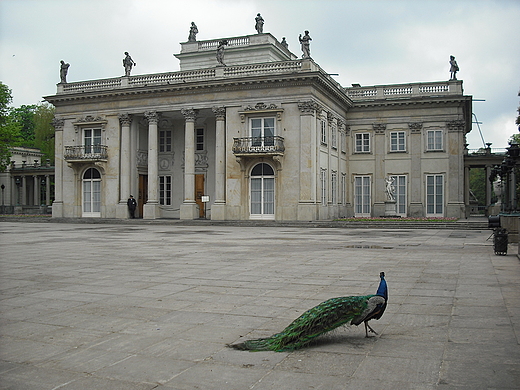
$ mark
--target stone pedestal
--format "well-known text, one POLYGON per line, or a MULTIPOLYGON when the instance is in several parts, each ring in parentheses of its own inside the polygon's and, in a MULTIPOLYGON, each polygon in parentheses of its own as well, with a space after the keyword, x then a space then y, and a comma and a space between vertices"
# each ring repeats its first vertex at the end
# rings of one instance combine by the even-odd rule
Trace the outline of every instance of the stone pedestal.
POLYGON ((121 219, 125 219, 129 218, 129 213, 127 204, 125 201, 124 203, 120 202, 117 206, 116 204, 116 218, 121 219))
POLYGON ((158 203, 150 203, 150 202, 143 205, 143 219, 157 219, 159 216, 158 203))
POLYGON ((395 200, 393 201, 385 201, 385 215, 386 217, 397 216, 396 202, 395 200))
POLYGON ((223 203, 214 203, 211 208, 211 220, 224 220, 226 219, 226 215, 225 211, 227 206, 223 203))
POLYGON ((183 220, 191 220, 199 218, 199 211, 198 206, 195 202, 191 203, 192 202, 187 202, 180 205, 180 219, 183 220))

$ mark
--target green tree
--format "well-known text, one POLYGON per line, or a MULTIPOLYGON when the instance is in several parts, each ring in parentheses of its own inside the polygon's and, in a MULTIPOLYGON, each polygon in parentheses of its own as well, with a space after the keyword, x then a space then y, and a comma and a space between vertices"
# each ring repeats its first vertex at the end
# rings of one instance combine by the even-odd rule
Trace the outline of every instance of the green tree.
POLYGON ((469 173, 470 174, 469 178, 469 182, 470 190, 474 198, 477 202, 478 206, 486 206, 486 183, 487 179, 486 176, 485 169, 481 168, 477 168, 475 169, 471 169, 469 173))
POLYGON ((11 108, 10 111, 11 120, 16 123, 17 123, 20 129, 20 135, 19 146, 34 148, 35 146, 35 126, 34 119, 35 111, 37 107, 36 105, 23 105, 17 108, 11 108))
POLYGON ((49 159, 53 164, 54 160, 54 147, 55 143, 54 140, 55 130, 51 123, 54 117, 55 107, 48 103, 44 103, 37 105, 33 116, 35 139, 35 146, 44 153, 44 159, 49 159))
POLYGON ((8 86, 0 82, 0 172, 5 171, 10 162, 11 153, 10 152, 10 148, 18 145, 21 133, 21 129, 19 124, 15 122, 10 114, 10 110, 9 106, 12 101, 12 96, 11 91, 8 86))

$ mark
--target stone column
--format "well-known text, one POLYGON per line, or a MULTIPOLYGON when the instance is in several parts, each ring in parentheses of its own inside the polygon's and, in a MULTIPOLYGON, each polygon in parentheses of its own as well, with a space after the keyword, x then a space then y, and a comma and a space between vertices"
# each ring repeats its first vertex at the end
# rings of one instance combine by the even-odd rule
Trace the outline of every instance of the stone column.
POLYGON ((299 175, 299 185, 298 220, 307 221, 315 220, 317 216, 316 193, 316 135, 316 111, 320 109, 317 103, 313 101, 298 102, 298 107, 300 110, 300 142, 299 159, 300 163, 298 175, 299 175))
POLYGON ((195 122, 198 110, 192 109, 182 109, 181 112, 185 118, 185 138, 184 173, 184 201, 180 208, 180 219, 196 219, 198 216, 198 212, 197 205, 195 201, 195 122))
POLYGON ((131 114, 124 113, 119 115, 119 119, 121 127, 120 148, 120 198, 119 203, 116 209, 116 214, 117 218, 128 218, 127 199, 131 193, 130 184, 130 177, 131 167, 130 153, 131 149, 130 142, 130 126, 132 119, 131 114))
POLYGON ((216 129, 215 152, 215 200, 211 208, 211 220, 225 220, 225 209, 226 199, 225 195, 226 173, 225 174, 226 166, 226 138, 225 123, 226 111, 225 107, 213 107, 213 111, 216 117, 216 129))
POLYGON ((413 122, 408 124, 410 132, 409 150, 411 161, 411 169, 408 183, 409 187, 409 201, 408 216, 415 217, 423 217, 425 214, 425 204, 423 203, 424 181, 421 163, 422 160, 421 155, 423 147, 423 138, 422 136, 423 122, 413 122))
POLYGON ((371 149, 375 158, 373 192, 372 196, 373 202, 373 206, 372 215, 376 217, 383 216, 386 214, 385 203, 384 201, 386 197, 385 192, 386 183, 385 182, 385 158, 386 154, 385 147, 385 134, 387 125, 384 123, 375 123, 372 125, 374 132, 373 140, 371 140, 371 149))
POLYGON ((148 136, 148 198, 147 202, 143 207, 143 219, 156 219, 158 216, 158 140, 158 123, 160 114, 155 111, 149 111, 144 114, 149 123, 148 136))
POLYGON ((50 205, 50 175, 45 175, 45 205, 48 206, 50 205))
POLYGON ((40 183, 39 179, 37 175, 33 175, 33 202, 34 206, 39 206, 40 204, 39 197, 40 187, 40 183))
POLYGON ((57 118, 55 117, 52 124, 55 129, 55 199, 52 206, 52 217, 63 217, 63 170, 64 154, 63 137, 64 119, 57 118))

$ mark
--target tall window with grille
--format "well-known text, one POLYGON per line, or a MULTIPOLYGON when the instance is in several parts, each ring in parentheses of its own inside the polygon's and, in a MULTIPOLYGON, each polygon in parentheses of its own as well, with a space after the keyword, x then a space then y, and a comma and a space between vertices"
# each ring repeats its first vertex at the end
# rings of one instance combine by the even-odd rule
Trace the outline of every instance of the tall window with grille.
POLYGON ((426 212, 427 216, 443 216, 444 212, 444 175, 440 174, 435 175, 426 175, 426 212))
POLYGON ((337 171, 331 171, 331 200, 332 204, 336 204, 337 202, 337 171))
POLYGON ((322 206, 328 205, 327 204, 327 170, 322 168, 321 170, 320 168, 320 176, 321 196, 321 202, 322 206))
POLYGON ((428 130, 427 133, 427 150, 430 151, 442 151, 443 149, 443 131, 441 130, 428 130))
POLYGON ((403 131, 399 131, 395 132, 391 132, 390 135, 390 151, 393 152, 405 152, 406 150, 406 143, 405 132, 403 131))
POLYGON ((172 131, 170 130, 160 130, 159 133, 159 152, 171 152, 172 150, 172 131))
POLYGON ((171 205, 172 203, 172 176, 168 175, 164 175, 166 176, 159 176, 159 203, 162 205, 171 205))
POLYGON ((326 145, 327 143, 327 125, 325 121, 321 119, 320 124, 320 132, 321 144, 326 145))
POLYGON ((354 176, 354 207, 356 216, 371 216, 371 176, 354 176))
POLYGON ((334 126, 332 126, 331 129, 331 147, 335 149, 337 149, 337 128, 334 126))
POLYGON ((197 128, 196 131, 196 149, 197 151, 201 151, 205 150, 205 139, 204 128, 197 128))
POLYGON ((356 133, 355 136, 355 152, 358 153, 369 153, 370 151, 370 134, 368 133, 356 133))
POLYGON ((345 173, 342 173, 341 176, 341 204, 346 204, 347 188, 347 177, 345 173))
POLYGON ((395 189, 396 205, 396 213, 402 216, 407 216, 407 175, 393 175, 395 189))

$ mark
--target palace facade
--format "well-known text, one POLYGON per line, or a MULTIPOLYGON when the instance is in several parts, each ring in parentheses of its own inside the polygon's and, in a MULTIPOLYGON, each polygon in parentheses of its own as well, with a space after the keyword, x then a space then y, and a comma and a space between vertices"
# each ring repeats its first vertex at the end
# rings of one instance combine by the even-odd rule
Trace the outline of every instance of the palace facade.
POLYGON ((223 60, 215 58, 220 40, 181 42, 180 71, 58 84, 57 94, 45 98, 57 108, 54 123, 56 131, 55 194, 52 212, 54 217, 128 218, 127 199, 131 193, 138 201, 138 215, 146 219, 165 218, 231 220, 263 219, 312 221, 354 216, 380 216, 392 214, 403 216, 465 217, 468 190, 464 168, 465 136, 471 129, 472 97, 463 95, 462 81, 419 82, 410 84, 344 87, 339 84, 311 58, 299 59, 269 33, 227 38, 223 60))

